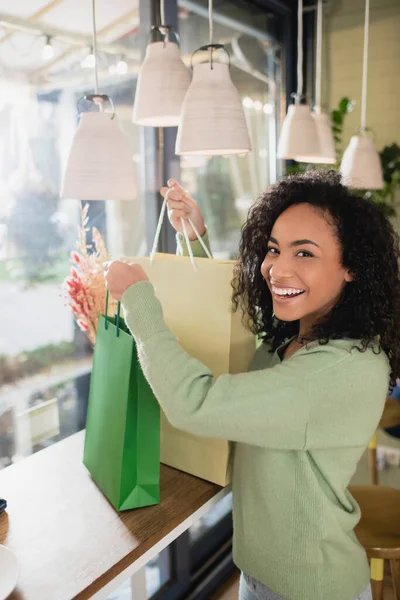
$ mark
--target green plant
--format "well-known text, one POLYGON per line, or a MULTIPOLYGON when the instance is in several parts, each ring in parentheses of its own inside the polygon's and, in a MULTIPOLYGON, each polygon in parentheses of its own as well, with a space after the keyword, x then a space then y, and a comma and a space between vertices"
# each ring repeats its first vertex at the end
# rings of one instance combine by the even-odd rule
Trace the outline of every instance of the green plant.
POLYGON ((344 122, 346 115, 350 113, 354 109, 355 102, 346 97, 340 98, 340 100, 337 108, 331 111, 331 124, 335 142, 337 155, 339 164, 343 153, 342 141, 343 143, 343 132, 344 122))
POLYGON ((379 154, 382 166, 384 182, 384 188, 381 190, 369 191, 365 193, 366 197, 370 198, 379 206, 386 216, 393 216, 396 214, 395 205, 396 192, 400 189, 400 146, 394 143, 389 146, 385 146, 379 154))

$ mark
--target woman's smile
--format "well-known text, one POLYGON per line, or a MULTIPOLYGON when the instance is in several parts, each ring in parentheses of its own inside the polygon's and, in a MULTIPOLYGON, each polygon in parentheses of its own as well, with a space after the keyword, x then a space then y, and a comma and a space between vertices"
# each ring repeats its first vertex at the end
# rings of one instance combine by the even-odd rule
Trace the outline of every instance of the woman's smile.
POLYGON ((283 287, 283 286, 274 285, 271 281, 270 284, 270 289, 272 293, 273 301, 275 302, 289 304, 297 301, 301 296, 305 294, 305 290, 288 286, 283 287))

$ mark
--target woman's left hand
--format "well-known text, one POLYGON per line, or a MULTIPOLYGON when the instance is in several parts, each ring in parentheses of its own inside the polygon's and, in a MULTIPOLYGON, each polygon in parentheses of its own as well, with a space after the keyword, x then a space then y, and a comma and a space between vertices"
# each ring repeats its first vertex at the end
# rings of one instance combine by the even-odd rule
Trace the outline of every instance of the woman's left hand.
POLYGON ((130 287, 136 283, 149 280, 146 274, 140 265, 124 263, 120 261, 113 261, 104 263, 104 273, 108 290, 111 295, 115 300, 120 301, 125 291, 130 287))

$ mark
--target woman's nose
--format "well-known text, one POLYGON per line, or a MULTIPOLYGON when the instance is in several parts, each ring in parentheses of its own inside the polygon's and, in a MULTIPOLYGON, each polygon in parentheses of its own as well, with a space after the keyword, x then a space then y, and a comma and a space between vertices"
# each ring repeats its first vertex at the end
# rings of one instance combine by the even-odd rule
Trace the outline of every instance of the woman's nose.
POLYGON ((269 269, 269 274, 271 279, 278 281, 292 277, 293 273, 293 267, 291 261, 285 257, 281 254, 274 259, 271 263, 269 269))

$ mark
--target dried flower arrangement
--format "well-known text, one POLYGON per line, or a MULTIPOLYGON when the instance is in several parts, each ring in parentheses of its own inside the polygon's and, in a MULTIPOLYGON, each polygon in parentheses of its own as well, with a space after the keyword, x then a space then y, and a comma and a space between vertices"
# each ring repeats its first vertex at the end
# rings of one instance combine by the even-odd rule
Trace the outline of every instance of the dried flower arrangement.
MULTIPOLYGON (((89 204, 85 204, 81 210, 81 223, 77 245, 77 251, 71 252, 71 274, 64 280, 64 295, 67 305, 71 310, 78 325, 94 346, 99 316, 105 312, 106 286, 103 270, 103 264, 110 259, 100 232, 93 226, 92 231, 93 245, 87 245, 88 215, 89 204)), ((116 302, 110 298, 109 305, 109 313, 115 309, 116 302)))

